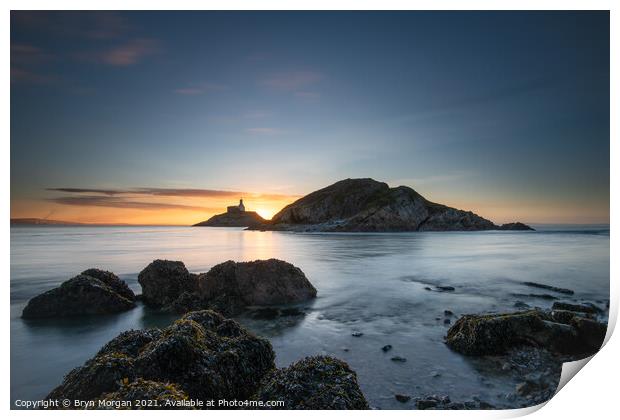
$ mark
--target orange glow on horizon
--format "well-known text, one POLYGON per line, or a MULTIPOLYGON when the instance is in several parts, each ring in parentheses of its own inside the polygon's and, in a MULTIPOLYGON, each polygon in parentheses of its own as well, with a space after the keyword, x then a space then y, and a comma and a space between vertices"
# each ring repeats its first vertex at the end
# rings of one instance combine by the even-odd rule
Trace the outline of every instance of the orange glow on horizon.
MULTIPOLYGON (((231 195, 208 197, 164 196, 114 196, 111 201, 80 202, 76 204, 55 202, 49 198, 31 199, 12 197, 11 202, 11 218, 37 218, 80 223, 105 224, 152 225, 176 225, 189 226, 206 220, 214 215, 226 212, 226 207, 238 204, 239 197, 231 193, 231 195)), ((517 221, 528 223, 570 223, 582 224, 609 223, 609 210, 608 203, 591 200, 585 203, 547 199, 509 199, 449 200, 444 197, 433 197, 438 202, 464 210, 469 210, 498 224, 517 221)), ((285 206, 300 198, 299 195, 265 194, 244 194, 243 200, 247 211, 255 211, 263 218, 270 219, 285 206)))
MULTIPOLYGON (((128 204, 122 202, 116 207, 97 205, 70 205, 51 202, 47 200, 11 199, 11 218, 36 218, 78 223, 99 224, 161 225, 191 225, 204 221, 217 214, 225 213, 227 206, 238 204, 238 198, 224 197, 211 197, 207 198, 193 197, 173 197, 151 196, 147 197, 131 198, 131 205, 139 208, 123 207, 128 204)), ((256 194, 257 195, 244 197, 244 203, 247 211, 256 211, 262 218, 269 219, 284 207, 299 198, 299 196, 256 194)))

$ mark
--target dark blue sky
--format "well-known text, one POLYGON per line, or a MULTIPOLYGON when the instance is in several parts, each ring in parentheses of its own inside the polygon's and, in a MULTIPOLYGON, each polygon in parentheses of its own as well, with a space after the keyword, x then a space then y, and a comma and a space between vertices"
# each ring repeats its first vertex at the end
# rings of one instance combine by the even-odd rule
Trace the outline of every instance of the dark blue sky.
POLYGON ((407 184, 432 200, 471 210, 500 222, 519 219, 528 222, 607 222, 609 218, 609 14, 605 12, 323 12, 138 12, 43 13, 13 12, 11 16, 11 175, 13 216, 66 218, 110 221, 135 216, 132 220, 189 222, 194 212, 213 208, 217 191, 253 193, 267 214, 281 204, 275 200, 307 193, 346 177, 371 177, 394 185, 407 184), (180 192, 163 198, 125 192, 137 188, 166 188, 180 192), (123 189, 123 194, 48 191, 68 187, 88 190, 123 189), (186 188, 206 190, 187 202, 186 188), (150 201, 152 209, 126 203, 150 201))

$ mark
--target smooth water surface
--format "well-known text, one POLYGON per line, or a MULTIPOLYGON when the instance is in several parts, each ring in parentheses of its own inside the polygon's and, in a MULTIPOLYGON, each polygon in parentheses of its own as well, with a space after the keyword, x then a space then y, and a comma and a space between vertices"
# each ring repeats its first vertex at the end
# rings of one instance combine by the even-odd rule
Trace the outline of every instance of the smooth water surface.
POLYGON ((413 408, 413 402, 402 404, 394 401, 395 392, 416 396, 447 394, 455 401, 478 397, 502 407, 502 395, 514 390, 514 381, 485 371, 474 361, 451 351, 442 342, 449 325, 444 324, 444 309, 458 314, 513 310, 516 299, 545 308, 551 302, 513 295, 545 292, 520 284, 528 280, 575 290, 574 299, 602 303, 609 298, 609 227, 563 229, 540 229, 536 232, 428 232, 372 234, 306 234, 246 231, 235 228, 150 227, 11 227, 11 401, 42 398, 61 381, 64 374, 94 355, 102 345, 126 329, 166 325, 174 318, 141 307, 118 315, 59 320, 26 321, 19 318, 27 300, 92 266, 115 272, 138 293, 137 273, 156 258, 182 260, 191 272, 204 272, 221 261, 278 258, 299 266, 318 290, 318 298, 299 306, 307 315, 270 321, 241 316, 239 321, 253 331, 270 339, 277 355, 276 364, 283 367, 307 355, 326 354, 345 359, 358 374, 358 380, 372 407, 379 408, 413 408), (437 285, 456 287, 454 292, 427 291, 437 285), (408 359, 403 364, 390 360, 393 355, 408 359), (385 354, 380 348, 388 343, 394 348, 385 354), (362 337, 352 337, 352 332, 363 332, 362 337))

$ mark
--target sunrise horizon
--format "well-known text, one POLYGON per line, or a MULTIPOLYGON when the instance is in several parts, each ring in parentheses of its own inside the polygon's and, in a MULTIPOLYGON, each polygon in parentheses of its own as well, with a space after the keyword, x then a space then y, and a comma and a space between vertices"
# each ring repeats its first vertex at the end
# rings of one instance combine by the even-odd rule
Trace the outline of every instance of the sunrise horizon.
POLYGON ((470 211, 497 223, 609 223, 609 166, 603 164, 609 157, 609 34, 603 14, 592 13, 552 15, 526 12, 430 13, 331 13, 121 12, 11 12, 11 218, 50 218, 75 222, 189 225, 219 213, 240 196, 265 219, 296 199, 345 178, 372 178, 393 186, 407 185, 431 201, 470 211))
MULTIPOLYGON (((11 208, 11 219, 39 219, 84 224, 152 226, 186 226, 195 224, 212 216, 225 212, 227 206, 235 204, 235 200, 243 199, 248 210, 257 212, 264 219, 269 220, 283 208, 315 190, 323 188, 340 180, 336 180, 311 191, 295 194, 262 193, 221 189, 183 188, 87 188, 71 187, 45 188, 47 193, 63 193, 64 195, 50 196, 38 203, 39 209, 33 209, 32 203, 25 203, 28 209, 20 210, 19 203, 11 208)), ((518 221, 533 224, 584 225, 609 224, 609 214, 591 217, 581 214, 577 215, 575 209, 558 209, 547 215, 536 212, 536 203, 521 203, 521 207, 511 204, 504 206, 494 203, 483 205, 465 201, 457 202, 446 197, 439 200, 432 200, 432 192, 426 193, 420 192, 412 185, 404 185, 419 192, 426 198, 431 201, 470 211, 500 224, 518 221)), ((404 184, 387 182, 390 187, 400 186, 404 184)))

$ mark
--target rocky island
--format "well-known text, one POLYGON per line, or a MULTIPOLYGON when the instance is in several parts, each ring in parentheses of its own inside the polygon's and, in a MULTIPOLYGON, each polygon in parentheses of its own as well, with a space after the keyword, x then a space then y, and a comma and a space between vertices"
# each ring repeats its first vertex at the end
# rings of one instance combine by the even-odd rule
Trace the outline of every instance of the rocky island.
POLYGON ((198 223, 192 226, 228 227, 249 227, 265 223, 267 221, 264 219, 254 211, 246 211, 242 198, 238 206, 228 206, 226 213, 215 215, 205 221, 198 223))
POLYGON ((255 230, 313 231, 322 232, 386 232, 419 231, 469 231, 492 230, 534 230, 530 227, 520 222, 498 225, 470 211, 461 210, 429 201, 411 188, 406 186, 391 188, 385 183, 368 178, 361 179, 346 179, 307 195, 282 209, 269 221, 248 228, 255 230))

